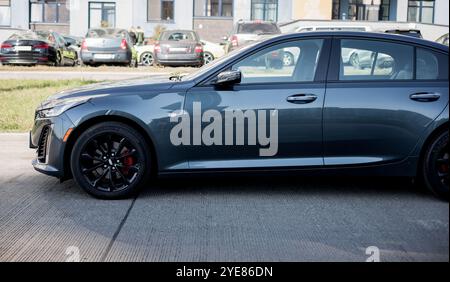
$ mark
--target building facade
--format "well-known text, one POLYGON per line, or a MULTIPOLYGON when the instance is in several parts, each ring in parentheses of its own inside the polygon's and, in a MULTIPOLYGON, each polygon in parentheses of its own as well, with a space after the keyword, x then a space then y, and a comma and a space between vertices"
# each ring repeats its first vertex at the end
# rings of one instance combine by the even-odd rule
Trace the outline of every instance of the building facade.
POLYGON ((51 29, 62 33, 83 36, 89 28, 102 26, 126 28, 141 26, 145 31, 147 36, 151 36, 157 26, 162 26, 167 29, 195 29, 205 40, 218 41, 231 31, 234 23, 240 20, 267 20, 283 23, 296 20, 344 20, 416 22, 430 24, 449 25, 449 0, 423 0, 419 1, 403 0, 0 0, 0 27, 42 29, 51 29))

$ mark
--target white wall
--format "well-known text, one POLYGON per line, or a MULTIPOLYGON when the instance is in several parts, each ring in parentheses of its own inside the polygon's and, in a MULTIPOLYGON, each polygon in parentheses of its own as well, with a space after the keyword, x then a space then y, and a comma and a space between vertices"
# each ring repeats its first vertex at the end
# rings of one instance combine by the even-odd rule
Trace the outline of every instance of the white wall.
POLYGON ((29 27, 29 1, 27 0, 12 0, 11 3, 11 27, 14 28, 28 29, 29 27))
POLYGON ((449 1, 447 0, 436 0, 435 7, 435 18, 434 16, 435 23, 434 21, 435 24, 444 25, 449 25, 449 1))
MULTIPOLYGON (((70 31, 71 35, 78 36, 84 36, 88 30, 89 12, 89 0, 71 0, 71 11, 70 15, 71 19, 70 26, 70 31)), ((116 3, 116 28, 125 28, 127 29, 131 27, 133 23, 133 0, 103 0, 101 1, 112 3, 116 3)))
POLYGON ((141 26, 145 31, 145 36, 152 36, 154 29, 157 25, 161 25, 165 27, 170 30, 173 29, 193 29, 193 0, 175 0, 174 19, 173 23, 154 21, 147 22, 147 0, 133 0, 133 11, 132 24, 134 27, 141 26))

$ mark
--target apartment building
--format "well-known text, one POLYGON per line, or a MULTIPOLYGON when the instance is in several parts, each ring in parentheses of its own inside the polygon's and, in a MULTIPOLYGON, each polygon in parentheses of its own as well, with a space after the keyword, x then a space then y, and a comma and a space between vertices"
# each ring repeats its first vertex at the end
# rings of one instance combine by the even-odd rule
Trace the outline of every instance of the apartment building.
POLYGON ((404 0, 0 0, 0 27, 13 28, 52 29, 62 33, 83 36, 89 28, 103 26, 127 28, 141 26, 145 31, 147 36, 151 36, 156 26, 161 25, 168 29, 195 29, 205 40, 218 41, 232 29, 233 24, 239 20, 269 20, 283 23, 295 20, 346 20, 416 22, 430 24, 449 25, 449 0, 422 0, 418 1, 404 0))

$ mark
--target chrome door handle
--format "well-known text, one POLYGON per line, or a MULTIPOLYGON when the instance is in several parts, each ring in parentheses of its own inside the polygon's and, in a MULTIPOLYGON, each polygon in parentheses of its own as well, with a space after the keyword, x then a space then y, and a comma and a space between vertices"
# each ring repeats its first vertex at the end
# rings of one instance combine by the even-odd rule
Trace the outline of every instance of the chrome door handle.
POLYGON ((441 95, 438 93, 417 93, 410 95, 410 99, 421 102, 428 102, 435 101, 439 100, 439 99, 441 95))
POLYGON ((294 95, 287 97, 287 101, 291 103, 303 104, 310 103, 314 101, 318 98, 316 95, 312 94, 296 94, 298 95, 294 95))

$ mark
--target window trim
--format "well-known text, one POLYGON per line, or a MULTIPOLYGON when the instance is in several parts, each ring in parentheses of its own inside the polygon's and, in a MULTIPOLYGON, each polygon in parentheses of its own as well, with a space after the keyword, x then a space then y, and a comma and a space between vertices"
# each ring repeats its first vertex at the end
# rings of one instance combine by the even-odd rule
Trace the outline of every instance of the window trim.
MULTIPOLYGON (((312 37, 296 38, 291 38, 276 42, 259 46, 253 50, 249 50, 243 55, 237 57, 229 62, 221 68, 214 70, 197 79, 194 87, 215 87, 211 82, 215 79, 218 74, 229 69, 237 62, 245 59, 259 52, 264 49, 272 47, 276 45, 283 44, 294 41, 305 40, 323 40, 323 44, 314 79, 313 81, 276 82, 277 85, 298 84, 306 85, 322 83, 326 83, 328 73, 331 69, 329 64, 331 56, 333 37, 329 36, 310 36, 312 37)), ((257 83, 245 84, 245 86, 256 85, 269 85, 274 83, 257 83)))
POLYGON ((407 19, 408 22, 420 23, 429 24, 434 24, 435 22, 435 17, 436 1, 434 0, 425 1, 423 0, 417 0, 419 3, 419 5, 411 5, 412 0, 408 0, 407 19), (422 20, 423 10, 426 9, 432 9, 432 22, 430 23, 423 22, 422 20), (409 12, 410 8, 415 8, 419 9, 419 21, 416 22, 415 19, 413 22, 409 17, 409 12), (423 4, 425 2, 429 2, 433 3, 433 6, 431 7, 424 7, 423 4))
MULTIPOLYGON (((272 21, 268 19, 265 19, 267 4, 271 4, 266 2, 269 0, 251 0, 251 4, 250 9, 251 14, 250 18, 251 20, 255 20, 254 17, 253 8, 253 4, 254 6, 255 1, 264 1, 263 5, 264 5, 263 13, 264 15, 264 19, 261 20, 266 21, 272 21)), ((275 12, 276 17, 274 22, 278 22, 279 6, 279 0, 275 0, 276 2, 276 14, 275 12)))
POLYGON ((195 12, 196 0, 193 0, 193 18, 196 19, 232 19, 234 18, 234 14, 235 0, 232 0, 232 5, 231 16, 222 16, 223 6, 223 0, 218 0, 219 2, 219 16, 208 16, 207 13, 207 0, 205 2, 205 4, 203 8, 203 14, 204 15, 200 16, 195 15, 195 12))
POLYGON ((50 1, 42 0, 29 0, 29 6, 30 14, 29 16, 31 25, 32 24, 66 24, 64 25, 70 24, 70 11, 68 11, 69 13, 69 19, 65 22, 61 22, 60 19, 60 12, 59 5, 66 5, 68 0, 57 0, 49 2, 50 1), (56 21, 45 21, 45 6, 42 7, 42 11, 41 18, 42 16, 42 21, 31 21, 31 18, 32 4, 39 4, 43 5, 47 4, 51 4, 56 6, 56 21))
POLYGON ((110 28, 116 28, 117 16, 117 4, 116 2, 100 1, 89 1, 88 4, 88 29, 92 28, 91 27, 91 4, 101 4, 102 6, 103 7, 99 10, 103 10, 104 6, 104 4, 114 4, 114 26, 110 28))
POLYGON ((149 16, 149 1, 152 1, 150 0, 146 0, 146 22, 149 23, 168 23, 172 24, 175 23, 175 19, 176 11, 175 13, 176 1, 174 0, 158 0, 160 1, 160 5, 159 18, 161 19, 150 19, 149 16), (173 2, 173 16, 171 20, 168 20, 162 19, 162 15, 163 7, 162 2, 173 2))
POLYGON ((342 83, 346 84, 353 83, 388 83, 386 82, 392 83, 413 82, 417 81, 416 78, 416 48, 419 47, 415 44, 405 43, 397 41, 386 39, 380 39, 364 37, 341 36, 333 38, 332 48, 327 78, 327 82, 332 83, 342 83), (412 79, 407 79, 397 80, 387 79, 365 80, 340 80, 339 77, 340 73, 341 43, 341 39, 368 41, 383 42, 395 44, 402 44, 413 48, 413 60, 412 65, 413 71, 413 75, 412 79))

